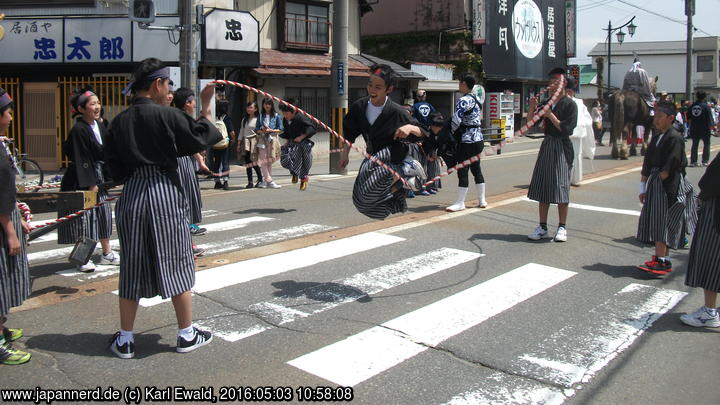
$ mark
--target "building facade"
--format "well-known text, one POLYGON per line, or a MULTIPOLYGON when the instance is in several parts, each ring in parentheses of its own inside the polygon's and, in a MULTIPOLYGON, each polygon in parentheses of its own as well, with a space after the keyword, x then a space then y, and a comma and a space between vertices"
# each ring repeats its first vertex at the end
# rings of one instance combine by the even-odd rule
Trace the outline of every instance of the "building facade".
MULTIPOLYGON (((27 153, 47 170, 55 170, 67 164, 61 148, 74 121, 70 117, 69 98, 73 89, 91 85, 98 93, 107 118, 111 119, 126 107, 129 100, 121 94, 136 64, 146 57, 158 57, 171 66, 179 66, 178 32, 142 30, 127 18, 127 2, 123 0, 55 0, 51 3, 37 0, 8 0, 3 2, 4 20, 0 21, 4 35, 0 36, 0 86, 7 88, 16 101, 17 109, 11 131, 23 153, 27 153)), ((256 58, 236 59, 237 53, 213 53, 213 35, 225 37, 225 27, 215 25, 203 29, 198 75, 202 79, 225 78, 257 87, 278 97, 296 97, 307 111, 328 123, 330 112, 330 73, 333 5, 331 0, 194 0, 194 5, 203 4, 206 18, 227 12, 250 13, 258 32, 244 32, 236 37, 257 41, 256 58), (228 62, 223 63, 223 55, 228 56, 228 62), (255 63, 237 63, 249 60, 255 63)), ((360 55, 360 13, 371 10, 366 0, 349 0, 348 82, 347 89, 351 98, 364 95, 368 74, 368 58, 360 55)), ((153 25, 179 25, 178 0, 154 0, 157 17, 153 25)), ((239 123, 247 101, 255 98, 254 94, 229 87, 226 92, 232 106, 232 118, 239 123)))
MULTIPOLYGON (((628 41, 621 44, 613 43, 611 49, 611 59, 612 67, 609 85, 613 88, 622 88, 625 73, 631 68, 633 61, 637 58, 651 77, 658 77, 657 92, 665 92, 674 96, 676 101, 684 100, 686 81, 686 41, 676 41, 638 42, 628 41)), ((693 55, 692 59, 693 79, 692 83, 694 91, 703 90, 711 97, 720 98, 720 37, 699 37, 693 39, 693 55)), ((607 82, 607 42, 596 44, 588 54, 593 60, 594 65, 604 73, 604 87, 607 82), (603 63, 598 67, 598 59, 603 63)))

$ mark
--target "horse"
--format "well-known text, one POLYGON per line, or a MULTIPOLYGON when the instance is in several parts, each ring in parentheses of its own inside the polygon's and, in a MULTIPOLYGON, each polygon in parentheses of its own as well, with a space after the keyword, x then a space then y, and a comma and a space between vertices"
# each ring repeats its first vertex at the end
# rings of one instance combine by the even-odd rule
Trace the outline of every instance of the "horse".
MULTIPOLYGON (((650 114, 650 108, 647 104, 637 92, 630 90, 623 90, 613 94, 611 103, 612 127, 610 142, 612 146, 611 154, 613 158, 628 159, 628 151, 627 140, 628 136, 634 134, 634 130, 636 126, 642 126, 645 128, 641 150, 643 156, 647 147, 647 143, 651 135, 651 130, 653 123, 653 118, 650 114)), ((650 79, 651 94, 655 94, 658 78, 657 75, 654 79, 650 79)), ((630 155, 637 155, 636 145, 634 142, 630 149, 630 155)))

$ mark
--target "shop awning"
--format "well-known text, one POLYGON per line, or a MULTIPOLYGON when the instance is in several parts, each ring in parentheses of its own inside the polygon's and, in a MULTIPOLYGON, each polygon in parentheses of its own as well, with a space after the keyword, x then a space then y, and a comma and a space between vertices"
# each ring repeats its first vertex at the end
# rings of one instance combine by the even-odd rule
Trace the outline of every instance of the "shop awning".
POLYGON ((371 55, 362 53, 358 55, 349 55, 349 58, 362 63, 368 67, 369 67, 375 64, 386 64, 393 69, 401 80, 426 80, 426 77, 418 73, 404 67, 394 62, 390 61, 371 55))

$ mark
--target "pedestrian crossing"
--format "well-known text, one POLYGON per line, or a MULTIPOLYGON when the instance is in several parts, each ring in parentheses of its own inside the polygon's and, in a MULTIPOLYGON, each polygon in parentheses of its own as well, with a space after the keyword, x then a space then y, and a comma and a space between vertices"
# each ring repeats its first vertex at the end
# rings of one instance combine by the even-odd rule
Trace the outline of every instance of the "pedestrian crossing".
MULTIPOLYGON (((213 313, 196 321, 197 326, 214 332, 217 345, 252 345, 250 339, 266 333, 340 311, 357 302, 368 302, 378 295, 426 281, 434 276, 449 274, 475 263, 492 269, 494 261, 481 252, 438 246, 424 252, 407 236, 420 222, 376 232, 368 232, 307 247, 228 264, 197 272, 193 292, 205 298, 208 293, 244 289, 252 283, 267 283, 280 277, 317 280, 291 292, 242 303, 239 309, 213 313), (343 276, 318 279, 311 275, 322 266, 343 269, 343 276), (363 264, 362 256, 377 258, 365 264, 346 266, 347 260, 363 264)), ((300 353, 281 360, 287 368, 303 374, 317 385, 353 386, 358 390, 387 378, 402 379, 404 366, 445 350, 445 344, 461 341, 463 334, 483 328, 492 321, 509 317, 514 308, 531 303, 534 311, 547 311, 543 306, 550 302, 567 300, 561 291, 580 274, 576 269, 563 269, 536 263, 527 263, 428 302, 407 304, 400 312, 368 327, 305 349, 300 353)), ((507 403, 563 403, 642 336, 655 322, 679 303, 686 293, 635 283, 629 283, 585 314, 572 314, 566 324, 559 318, 557 331, 547 336, 512 336, 513 344, 519 345, 511 354, 499 357, 487 372, 489 376, 448 393, 439 394, 427 403, 448 404, 507 403)), ((330 224, 284 224, 274 217, 250 216, 202 225, 213 232, 247 228, 249 233, 199 245, 216 254, 336 229, 330 224)), ((93 274, 79 273, 73 269, 63 270, 57 274, 85 281, 105 278, 118 274, 118 266, 99 266, 93 274)), ((140 301, 145 311, 166 311, 170 301, 157 297, 140 301)), ((33 260, 44 261, 60 257, 62 248, 51 252, 36 252, 33 260)), ((493 333, 502 336, 508 329, 501 323, 493 333)), ((399 397, 387 399, 387 403, 406 403, 399 397)), ((442 361, 455 362, 454 356, 444 356, 442 361)), ((577 207, 596 211, 594 206, 577 207)))

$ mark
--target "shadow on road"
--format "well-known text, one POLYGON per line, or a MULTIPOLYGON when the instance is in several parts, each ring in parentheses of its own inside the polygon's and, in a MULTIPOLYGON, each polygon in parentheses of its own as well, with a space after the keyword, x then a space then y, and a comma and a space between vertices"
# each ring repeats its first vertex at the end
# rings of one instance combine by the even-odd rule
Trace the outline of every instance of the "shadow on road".
POLYGON ((279 289, 272 294, 277 297, 288 298, 298 298, 304 296, 311 300, 323 302, 332 302, 354 300, 365 303, 373 299, 360 289, 342 284, 330 282, 325 283, 309 282, 299 282, 292 280, 273 282, 272 286, 279 289))
POLYGON ((601 263, 595 263, 597 264, 583 266, 582 268, 586 270, 602 272, 614 278, 633 278, 639 280, 654 280, 663 278, 665 276, 656 275, 640 270, 635 265, 612 265, 601 263))
MULTIPOLYGON (((36 349, 49 352, 75 354, 83 356, 114 357, 116 356, 108 350, 109 343, 113 335, 97 333, 81 333, 77 334, 46 334, 32 337, 27 340, 26 345, 28 349, 36 349)), ((141 348, 141 350, 135 352, 135 358, 144 358, 159 353, 175 351, 175 347, 165 344, 158 343, 162 337, 158 334, 134 334, 136 348, 141 348)))
POLYGON ((294 212, 298 210, 294 209, 271 208, 254 208, 245 210, 233 212, 236 214, 242 215, 243 214, 280 214, 294 212))
POLYGON ((538 241, 532 241, 528 239, 527 235, 519 234, 497 234, 479 233, 471 236, 468 240, 472 241, 475 240, 496 240, 508 242, 519 242, 536 244, 543 243, 548 243, 552 242, 552 238, 545 238, 538 241))

